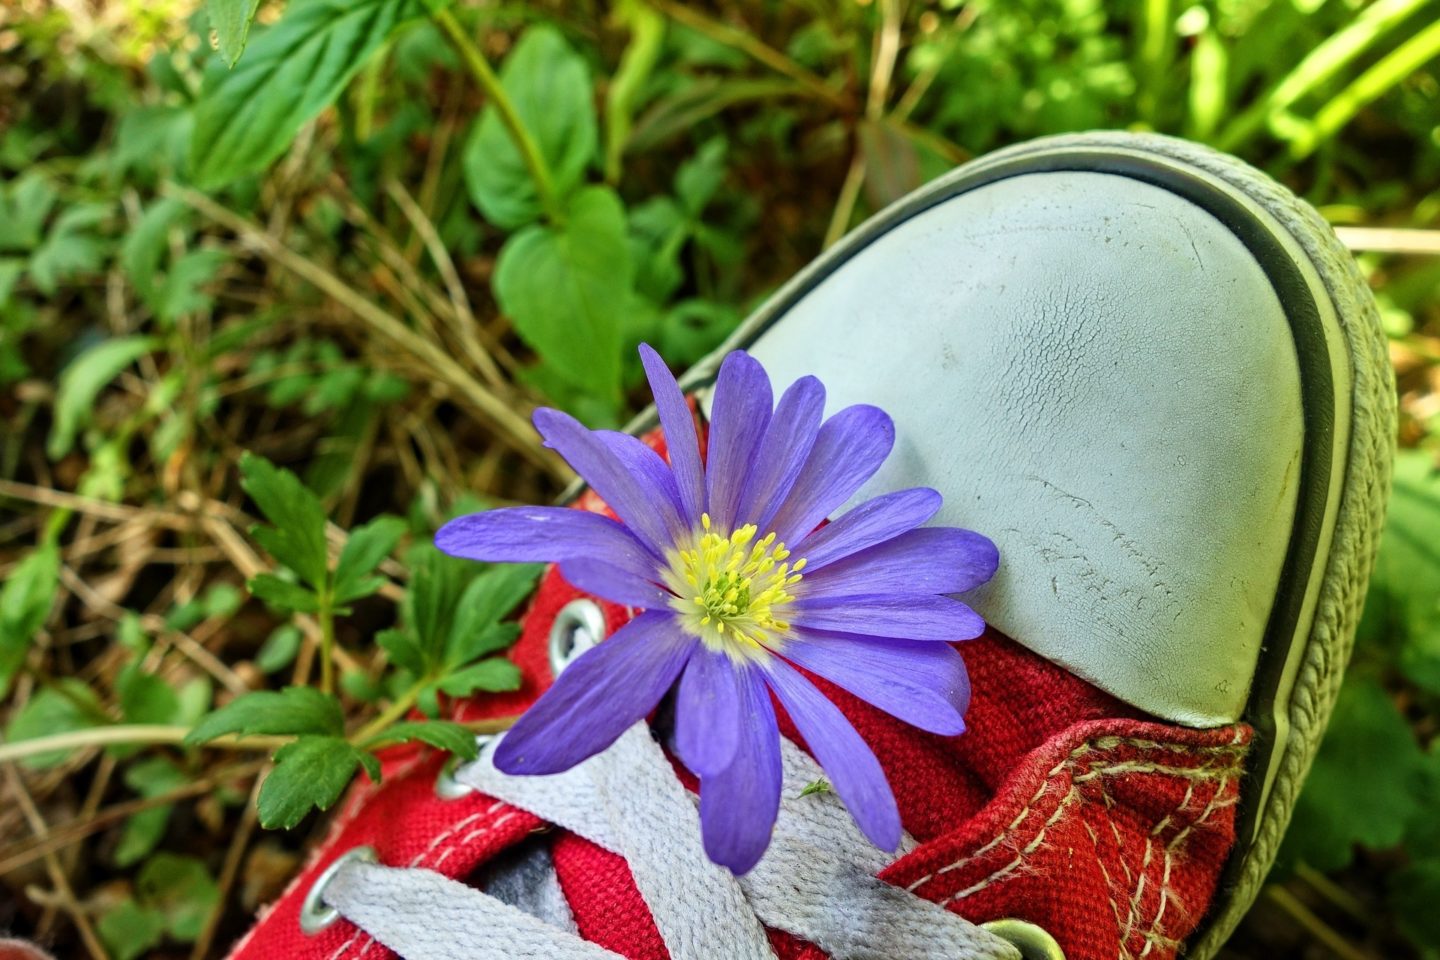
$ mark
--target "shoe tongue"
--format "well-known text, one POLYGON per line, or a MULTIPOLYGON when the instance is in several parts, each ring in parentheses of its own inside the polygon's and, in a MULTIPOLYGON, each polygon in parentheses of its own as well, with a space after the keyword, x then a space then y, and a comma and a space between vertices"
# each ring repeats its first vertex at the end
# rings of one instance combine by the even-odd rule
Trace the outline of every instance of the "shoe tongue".
POLYGON ((940 202, 886 230, 871 230, 781 293, 736 339, 766 366, 777 389, 806 374, 818 375, 828 391, 828 413, 861 401, 883 407, 897 423, 896 450, 856 500, 907 487, 932 486, 946 497, 935 524, 967 527, 989 536, 1000 546, 1001 568, 994 581, 965 598, 993 625, 1032 650, 1139 708, 1167 720, 1205 726, 1235 721, 1244 708, 1290 535, 1302 434, 1298 364, 1281 304, 1251 253, 1211 215, 1165 190, 1122 177, 1091 173, 1043 173, 1002 180, 940 202))

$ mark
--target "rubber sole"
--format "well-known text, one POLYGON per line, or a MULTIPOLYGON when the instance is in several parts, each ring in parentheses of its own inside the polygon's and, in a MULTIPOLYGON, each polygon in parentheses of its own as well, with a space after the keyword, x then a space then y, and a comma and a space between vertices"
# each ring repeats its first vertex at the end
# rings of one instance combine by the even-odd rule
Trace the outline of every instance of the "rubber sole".
MULTIPOLYGON (((1395 436, 1395 389, 1374 298, 1352 257, 1313 209, 1262 173, 1233 158, 1188 142, 1162 136, 1104 132, 1047 138, 997 152, 959 168, 871 218, 807 268, 742 325, 722 347, 691 370, 681 382, 687 392, 709 383, 725 353, 748 346, 827 276, 888 230, 945 200, 997 180, 1031 173, 1079 170, 1132 177, 1175 192, 1216 216, 1245 243, 1266 273, 1285 306, 1300 359, 1306 435, 1297 510, 1289 552, 1244 719, 1258 732, 1240 812, 1240 837, 1212 908, 1184 955, 1202 960, 1214 955, 1254 899, 1275 856, 1301 786, 1325 729, 1348 659, 1383 520, 1395 436)), ((631 426, 643 430, 654 421, 647 412, 631 426)))

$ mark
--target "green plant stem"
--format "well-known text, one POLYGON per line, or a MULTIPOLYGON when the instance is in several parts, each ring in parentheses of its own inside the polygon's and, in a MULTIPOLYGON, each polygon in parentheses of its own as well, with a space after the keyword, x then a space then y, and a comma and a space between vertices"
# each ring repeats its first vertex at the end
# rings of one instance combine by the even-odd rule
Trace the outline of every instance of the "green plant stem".
POLYGON ((329 584, 321 592, 319 609, 317 615, 321 638, 320 658, 321 662, 321 692, 329 696, 334 691, 334 648, 335 644, 333 603, 329 584))
MULTIPOLYGON (((47 752, 124 744, 155 745, 181 744, 191 731, 191 727, 179 725, 137 724, 116 724, 8 743, 0 744, 0 763, 11 762, 47 752)), ((293 738, 274 736, 253 736, 237 737, 228 735, 207 742, 204 746, 221 749, 244 750, 270 750, 288 742, 293 738)))
POLYGON ((1436 20, 1365 71, 1317 112, 1312 124, 1301 137, 1292 142, 1290 153, 1296 159, 1303 159, 1347 123, 1365 106, 1383 95, 1440 53, 1440 20, 1436 20))
POLYGON ((443 7, 433 13, 433 18, 451 40, 477 82, 490 99, 520 153, 534 184, 542 207, 552 222, 563 222, 563 211, 556 193, 552 176, 535 140, 524 124, 499 79, 481 52, 449 10, 443 7))
POLYGON ((427 677, 417 681, 372 720, 363 726, 349 739, 354 744, 364 744, 391 725, 404 717, 415 704, 422 690, 434 680, 427 677))
POLYGON ((1273 116, 1282 112, 1370 48, 1383 34, 1426 4, 1430 0, 1376 0, 1344 28, 1322 42, 1281 79, 1272 90, 1228 125, 1215 143, 1223 150, 1233 150, 1252 136, 1273 116))

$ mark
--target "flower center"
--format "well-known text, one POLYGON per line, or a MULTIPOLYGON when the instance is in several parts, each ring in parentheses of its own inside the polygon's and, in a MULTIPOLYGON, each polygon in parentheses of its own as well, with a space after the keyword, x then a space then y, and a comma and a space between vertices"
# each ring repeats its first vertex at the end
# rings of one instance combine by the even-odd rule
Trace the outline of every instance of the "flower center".
POLYGON ((735 656, 754 657, 779 639, 774 635, 788 630, 790 625, 781 618, 784 606, 795 599, 789 589, 799 582, 806 560, 787 562, 791 554, 772 531, 756 541, 757 527, 748 523, 726 536, 712 530, 711 518, 706 513, 692 549, 673 552, 663 579, 676 596, 671 602, 683 625, 712 647, 735 656))

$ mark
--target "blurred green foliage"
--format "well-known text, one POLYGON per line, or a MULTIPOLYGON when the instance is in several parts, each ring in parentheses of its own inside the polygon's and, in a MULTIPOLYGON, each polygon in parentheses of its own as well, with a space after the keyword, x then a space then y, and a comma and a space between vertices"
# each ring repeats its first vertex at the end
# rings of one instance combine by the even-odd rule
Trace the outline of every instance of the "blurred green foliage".
MULTIPOLYGON (((48 811, 143 800, 87 851, 91 876, 119 889, 72 913, 80 936, 124 958, 182 943, 207 956, 257 905, 235 896, 231 852, 252 850, 251 819, 286 828, 333 802, 359 769, 378 777, 375 748, 411 739, 467 754, 469 733, 439 720, 445 698, 514 688, 509 615, 537 573, 454 564, 425 544, 445 517, 492 503, 549 498, 565 478, 532 436, 524 415, 539 402, 563 406, 597 427, 623 424, 639 400, 634 345, 645 339, 681 368, 712 350, 763 297, 860 220, 967 157, 1034 136, 1095 127, 1161 130, 1230 149, 1296 189, 1339 225, 1440 228, 1440 8, 1434 0, 994 0, 561 4, 424 0, 113 0, 85 5, 23 0, 0 10, 0 680, 7 743, 136 723, 190 734, 188 745, 138 742, 28 754, 24 781, 48 811), (194 744, 237 735, 279 738, 274 772, 246 805, 258 769, 194 744), (417 704, 430 721, 401 720, 417 704)), ((1383 951, 1440 950, 1440 739, 1440 480, 1435 469, 1440 407, 1440 260, 1366 255, 1400 373, 1403 446, 1389 526, 1348 681, 1276 874, 1356 939, 1383 951)), ((0 847, 0 861, 19 871, 41 861, 34 844, 0 847)))

